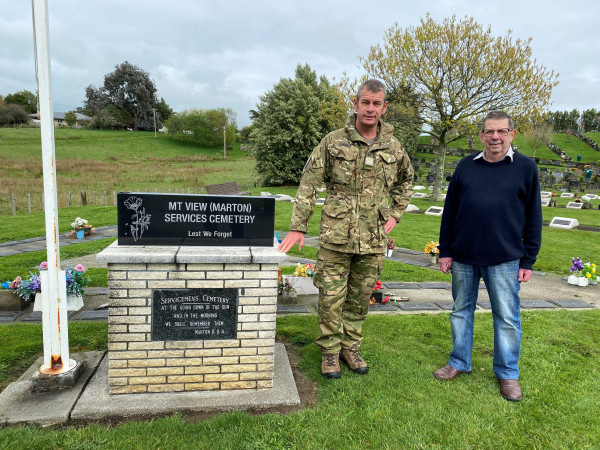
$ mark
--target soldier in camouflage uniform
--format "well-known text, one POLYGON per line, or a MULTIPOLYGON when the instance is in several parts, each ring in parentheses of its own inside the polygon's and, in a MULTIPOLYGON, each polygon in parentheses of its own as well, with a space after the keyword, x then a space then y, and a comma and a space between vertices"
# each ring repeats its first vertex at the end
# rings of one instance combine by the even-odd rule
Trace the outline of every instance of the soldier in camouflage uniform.
POLYGON ((321 335, 316 342, 322 351, 322 374, 329 378, 340 378, 339 356, 354 373, 367 373, 368 366, 358 353, 362 337, 361 328, 366 318, 371 294, 382 269, 388 234, 399 221, 411 198, 413 171, 408 157, 400 143, 393 135, 393 127, 379 119, 387 108, 384 85, 376 80, 369 80, 360 86, 354 103, 355 113, 351 115, 345 127, 328 134, 313 151, 306 164, 297 194, 289 232, 278 248, 285 253, 298 241, 300 250, 318 195, 317 188, 325 184, 327 193, 321 216, 319 248, 314 278, 315 286, 319 288, 319 320, 321 335), (387 201, 391 196, 391 207, 387 201))

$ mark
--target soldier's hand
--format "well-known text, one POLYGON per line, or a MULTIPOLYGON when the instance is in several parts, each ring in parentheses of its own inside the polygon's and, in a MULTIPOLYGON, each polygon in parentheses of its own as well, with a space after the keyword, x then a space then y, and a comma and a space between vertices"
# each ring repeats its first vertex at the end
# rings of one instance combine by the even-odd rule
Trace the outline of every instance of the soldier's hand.
POLYGON ((278 250, 286 253, 297 243, 299 243, 298 247, 300 251, 304 244, 304 233, 297 231, 289 231, 287 235, 279 245, 278 250))
POLYGON ((385 226, 385 231, 388 235, 390 233, 397 224, 397 222, 395 218, 391 217, 390 218, 386 223, 385 226))

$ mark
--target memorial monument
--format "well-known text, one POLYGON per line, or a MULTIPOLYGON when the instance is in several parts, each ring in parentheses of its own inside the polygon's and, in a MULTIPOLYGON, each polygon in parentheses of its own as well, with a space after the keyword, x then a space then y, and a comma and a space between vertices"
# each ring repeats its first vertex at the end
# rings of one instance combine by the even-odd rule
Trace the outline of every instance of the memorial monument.
POLYGON ((98 255, 97 259, 108 264, 109 308, 108 380, 110 394, 271 388, 273 383, 278 264, 286 259, 274 246, 274 199, 264 197, 121 193, 118 197, 118 240, 98 255))

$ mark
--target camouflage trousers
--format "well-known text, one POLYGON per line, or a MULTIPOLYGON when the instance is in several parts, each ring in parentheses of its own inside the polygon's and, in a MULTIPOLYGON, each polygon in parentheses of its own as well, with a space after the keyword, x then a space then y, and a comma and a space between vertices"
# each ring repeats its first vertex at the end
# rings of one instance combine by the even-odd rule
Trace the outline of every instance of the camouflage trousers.
POLYGON ((321 334, 316 343, 324 353, 339 353, 342 348, 350 348, 355 345, 360 346, 362 339, 362 326, 367 316, 370 298, 383 266, 384 254, 371 254, 363 255, 341 252, 320 248, 318 254, 314 278, 314 284, 319 290, 319 297, 318 314, 321 334))

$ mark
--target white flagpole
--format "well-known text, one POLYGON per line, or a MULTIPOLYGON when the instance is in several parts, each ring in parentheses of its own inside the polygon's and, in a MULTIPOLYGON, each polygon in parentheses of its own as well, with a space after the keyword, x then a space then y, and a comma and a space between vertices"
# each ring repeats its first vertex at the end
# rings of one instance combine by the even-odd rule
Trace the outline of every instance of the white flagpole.
POLYGON ((58 374, 70 370, 74 364, 69 358, 68 326, 65 271, 60 270, 60 258, 56 169, 51 79, 51 71, 47 0, 32 0, 35 52, 40 114, 44 193, 46 239, 48 270, 41 273, 42 287, 42 316, 44 351, 44 362, 39 371, 45 374, 58 374))

